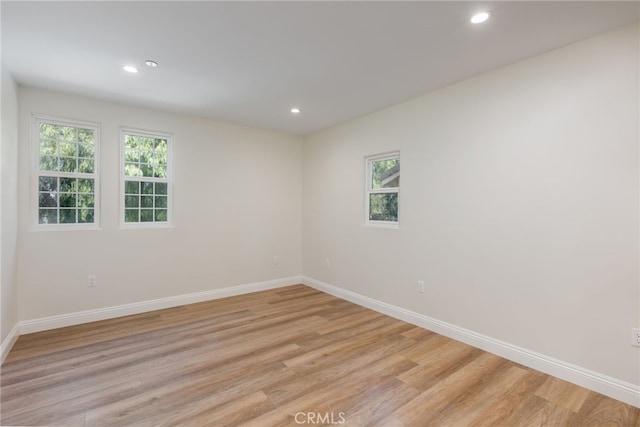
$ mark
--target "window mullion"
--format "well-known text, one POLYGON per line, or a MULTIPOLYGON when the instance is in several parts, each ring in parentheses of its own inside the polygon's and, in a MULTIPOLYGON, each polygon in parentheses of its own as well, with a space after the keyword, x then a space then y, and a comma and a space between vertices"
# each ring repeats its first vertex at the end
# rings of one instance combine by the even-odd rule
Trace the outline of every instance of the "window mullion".
POLYGON ((373 193, 371 194, 377 193, 381 193, 379 194, 386 193, 398 193, 399 191, 399 187, 393 187, 391 188, 385 188, 369 190, 369 193, 373 193))

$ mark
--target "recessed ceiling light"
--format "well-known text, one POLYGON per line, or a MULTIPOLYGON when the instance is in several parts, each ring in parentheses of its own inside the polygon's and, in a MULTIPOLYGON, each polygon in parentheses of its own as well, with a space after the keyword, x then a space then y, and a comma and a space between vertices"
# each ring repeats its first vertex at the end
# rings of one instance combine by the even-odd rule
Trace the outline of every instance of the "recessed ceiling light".
POLYGON ((158 63, 152 60, 146 60, 145 63, 146 66, 153 68, 158 67, 158 63))
POLYGON ((298 114, 302 111, 298 108, 291 108, 290 112, 294 114, 298 114))
POLYGON ((490 12, 486 11, 482 11, 472 16, 471 20, 470 21, 475 24, 481 23, 486 21, 490 16, 490 12))
POLYGON ((135 67, 130 65, 125 65, 124 67, 123 65, 123 70, 124 70, 130 73, 138 73, 139 70, 135 67))

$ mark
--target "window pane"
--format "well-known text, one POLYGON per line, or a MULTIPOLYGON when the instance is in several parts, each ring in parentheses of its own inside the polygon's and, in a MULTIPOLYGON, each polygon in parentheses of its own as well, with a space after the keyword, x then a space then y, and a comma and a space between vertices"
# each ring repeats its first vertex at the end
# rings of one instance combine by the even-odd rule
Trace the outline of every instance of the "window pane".
POLYGON ((92 194, 85 194, 81 193, 77 195, 78 207, 83 208, 94 208, 95 206, 95 196, 92 194))
POLYGON ((125 222, 139 222, 139 210, 137 209, 125 209, 125 222))
POLYGON ((152 170, 152 166, 149 164, 145 163, 141 163, 140 165, 140 169, 142 176, 147 177, 152 177, 153 175, 152 170))
POLYGON ((153 183, 151 182, 141 182, 141 193, 144 194, 153 194, 153 183))
POLYGON ((59 152, 59 156, 64 157, 76 157, 77 155, 77 145, 71 142, 61 141, 58 146, 59 152))
POLYGON ((79 159, 78 164, 78 172, 81 173, 93 173, 94 171, 94 163, 93 159, 79 159))
POLYGON ((40 192, 39 195, 39 207, 57 207, 58 205, 58 196, 57 192, 40 192))
POLYGON ((130 135, 126 135, 125 138, 125 147, 138 150, 138 142, 137 137, 130 135))
POLYGON ((139 152, 137 148, 126 148, 125 151, 125 162, 138 163, 139 161, 139 152))
POLYGON ((157 166, 155 167, 154 168, 154 177, 161 178, 167 178, 167 171, 166 166, 157 166))
POLYGON ((376 161, 373 161, 371 166, 372 178, 372 189, 385 188, 392 188, 399 187, 400 173, 400 164, 399 159, 395 158, 396 159, 388 159, 376 161))
POLYGON ((76 192, 77 190, 77 179, 75 178, 60 178, 60 191, 63 192, 76 192))
POLYGON ((59 129, 58 136, 59 134, 59 139, 72 142, 77 141, 77 128, 75 127, 63 126, 59 126, 58 129, 59 129))
POLYGON ((63 207, 71 207, 75 208, 76 206, 76 193, 64 193, 60 194, 60 206, 63 207))
POLYGON ((140 168, 138 163, 125 163, 125 176, 131 177, 142 176, 142 171, 140 168))
POLYGON ((153 150, 154 143, 153 138, 138 136, 137 137, 138 143, 141 151, 152 152, 153 150))
POLYGON ((94 210, 92 209, 79 209, 78 212, 78 223, 93 223, 94 221, 94 210))
POLYGON ((58 186, 56 177, 46 177, 42 176, 40 177, 39 178, 39 191, 56 191, 58 186))
POLYGON ((79 128, 78 131, 78 140, 82 143, 89 143, 92 147, 94 142, 94 131, 90 129, 85 129, 79 128))
POLYGON ((165 139, 155 139, 154 142, 154 147, 156 152, 165 152, 166 154, 167 148, 167 140, 165 139))
POLYGON ((69 157, 64 157, 66 158, 60 158, 60 171, 62 172, 66 172, 73 173, 77 171, 77 160, 74 156, 73 158, 69 157))
POLYGON ((160 222, 166 222, 167 220, 167 210, 165 209, 159 209, 155 210, 155 221, 160 222))
POLYGON ((153 158, 153 154, 151 150, 140 150, 139 154, 141 163, 147 163, 145 164, 151 163, 151 162, 153 158))
POLYGON ((165 196, 156 196, 155 199, 155 207, 158 208, 166 208, 167 206, 167 197, 165 196))
POLYGON ((41 224, 56 224, 57 222, 57 209, 39 209, 39 218, 38 223, 41 224))
POLYGON ((141 196, 141 207, 152 208, 153 206, 153 196, 141 196))
POLYGON ((153 209, 141 209, 140 212, 140 222, 152 222, 154 218, 153 213, 153 209))
POLYGON ((40 139, 40 155, 44 155, 57 156, 57 144, 55 140, 44 139, 40 139))
POLYGON ((95 155, 95 149, 93 144, 89 143, 80 143, 78 146, 78 156, 80 157, 89 158, 93 159, 95 155))
POLYGON ((140 194, 139 187, 140 182, 138 181, 125 181, 125 194, 140 194))
POLYGON ((57 171, 59 167, 58 158, 54 156, 41 156, 40 158, 39 169, 43 171, 57 171))
POLYGON ((46 123, 41 123, 40 126, 40 137, 43 138, 53 139, 55 140, 59 138, 59 128, 57 125, 46 123))
POLYGON ((378 194, 370 194, 369 220, 376 221, 387 221, 398 222, 398 193, 380 193, 378 194))
POLYGON ((156 164, 162 166, 167 166, 167 140, 157 140, 155 147, 154 154, 154 159, 156 164))
POLYGON ((165 183, 155 183, 155 194, 160 195, 166 195, 167 193, 167 184, 165 183))
POLYGON ((135 208, 139 207, 139 196, 135 195, 135 196, 128 195, 126 196, 125 197, 125 207, 128 208, 135 208))
POLYGON ((60 209, 60 223, 76 223, 76 210, 74 209, 60 209))
POLYGON ((92 179, 78 179, 77 182, 78 188, 78 192, 83 193, 94 193, 94 180, 92 179))

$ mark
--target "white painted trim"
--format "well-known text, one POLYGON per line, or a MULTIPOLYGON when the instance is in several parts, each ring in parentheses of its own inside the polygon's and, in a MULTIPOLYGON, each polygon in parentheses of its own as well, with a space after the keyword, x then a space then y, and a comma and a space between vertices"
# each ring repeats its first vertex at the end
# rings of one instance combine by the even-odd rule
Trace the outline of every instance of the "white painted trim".
POLYGON ((578 385, 634 406, 640 408, 640 386, 625 382, 579 366, 544 355, 488 336, 399 307, 386 303, 304 276, 301 283, 340 298, 421 327, 500 356, 507 359, 578 385))
POLYGON ((19 322, 19 334, 25 334, 108 319, 147 312, 162 309, 249 293, 287 286, 301 283, 301 276, 293 276, 291 277, 229 287, 194 293, 139 302, 72 313, 23 321, 19 322))
POLYGON ((4 362, 6 358, 19 336, 19 324, 15 324, 7 336, 2 342, 0 346, 0 365, 4 362))

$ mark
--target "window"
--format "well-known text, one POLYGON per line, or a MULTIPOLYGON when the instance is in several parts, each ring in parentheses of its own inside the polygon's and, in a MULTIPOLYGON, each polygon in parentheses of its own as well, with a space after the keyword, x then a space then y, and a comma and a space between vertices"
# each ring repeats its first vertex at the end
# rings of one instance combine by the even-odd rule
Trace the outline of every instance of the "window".
POLYGON ((171 149, 172 139, 169 135, 155 134, 130 130, 122 130, 121 134, 122 146, 122 224, 127 225, 170 225, 172 217, 171 206, 171 149))
POLYGON ((98 222, 98 163, 99 129, 98 125, 64 121, 39 117, 34 118, 37 147, 34 151, 37 155, 34 165, 33 184, 37 208, 34 216, 38 227, 49 228, 74 227, 95 227, 98 222))
POLYGON ((400 175, 400 152, 395 152, 370 157, 366 157, 366 224, 370 225, 391 226, 397 227, 399 223, 399 197, 400 175))

